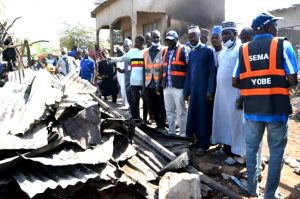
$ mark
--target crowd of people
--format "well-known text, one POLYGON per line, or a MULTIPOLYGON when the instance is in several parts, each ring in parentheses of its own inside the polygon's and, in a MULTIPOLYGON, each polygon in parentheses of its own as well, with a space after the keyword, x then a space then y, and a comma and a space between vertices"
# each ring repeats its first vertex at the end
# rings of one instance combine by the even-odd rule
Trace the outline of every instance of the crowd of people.
MULTIPOLYGON (((225 162, 229 164, 246 163, 248 181, 247 188, 249 195, 255 197, 259 195, 258 182, 260 172, 262 140, 265 129, 267 129, 268 144, 270 151, 269 170, 263 198, 277 198, 276 193, 279 183, 284 151, 287 141, 287 125, 288 117, 292 111, 289 95, 289 88, 297 85, 298 81, 297 77, 298 69, 297 57, 300 50, 295 52, 290 42, 285 38, 276 37, 278 32, 276 21, 280 19, 267 12, 260 14, 254 19, 250 27, 246 27, 238 34, 235 21, 225 21, 219 26, 214 26, 211 32, 194 25, 188 28, 188 34, 189 42, 184 45, 180 44, 177 32, 172 30, 167 32, 164 38, 166 46, 161 45, 161 35, 159 31, 155 30, 143 36, 136 36, 133 48, 131 41, 126 39, 124 43, 125 54, 117 58, 113 57, 107 59, 114 63, 118 63, 116 68, 118 72, 126 74, 124 82, 126 93, 132 119, 138 122, 142 120, 140 116, 140 98, 143 98, 143 107, 149 111, 150 119, 154 120, 159 130, 164 130, 171 135, 175 135, 179 131, 180 136, 195 137, 195 144, 197 148, 195 154, 200 156, 205 154, 211 145, 218 145, 215 155, 232 154, 225 162), (210 37, 212 46, 207 44, 210 37), (122 68, 118 67, 121 62, 122 68)), ((144 121, 148 122, 147 115, 143 114, 144 121)))
POLYGON ((211 145, 218 145, 215 155, 231 154, 226 160, 227 164, 246 163, 248 183, 247 188, 249 195, 255 197, 259 195, 258 181, 260 174, 262 139, 266 128, 270 155, 268 175, 264 193, 266 199, 277 198, 276 193, 279 183, 284 151, 287 143, 287 126, 288 116, 292 113, 292 109, 289 97, 289 88, 297 85, 298 62, 300 55, 299 45, 294 50, 290 42, 285 38, 276 37, 278 32, 276 21, 282 19, 266 12, 260 14, 254 19, 250 27, 246 27, 238 34, 236 23, 232 21, 225 21, 220 25, 214 26, 212 30, 202 29, 195 25, 189 26, 187 34, 190 41, 185 44, 180 44, 178 33, 173 30, 168 31, 163 38, 166 46, 162 45, 162 35, 157 29, 142 36, 137 36, 134 40, 134 44, 128 37, 124 41, 123 48, 119 49, 118 57, 110 57, 106 50, 96 45, 94 51, 78 51, 75 47, 69 54, 66 48, 62 48, 61 56, 55 65, 55 71, 65 75, 72 71, 77 71, 82 78, 99 87, 101 94, 106 101, 108 96, 112 96, 112 101, 116 104, 119 87, 124 105, 129 107, 131 118, 135 123, 154 121, 157 129, 172 135, 195 137, 196 155, 200 156, 205 154, 211 145), (143 102, 143 120, 140 116, 140 98, 143 102), (212 46, 207 45, 209 38, 212 46))

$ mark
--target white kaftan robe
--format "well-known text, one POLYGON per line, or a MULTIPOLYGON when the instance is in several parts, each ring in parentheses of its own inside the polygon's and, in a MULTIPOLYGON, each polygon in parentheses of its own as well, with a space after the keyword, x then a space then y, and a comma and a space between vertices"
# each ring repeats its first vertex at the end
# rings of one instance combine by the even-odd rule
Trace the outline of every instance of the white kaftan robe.
POLYGON ((238 53, 240 45, 241 45, 238 39, 232 48, 226 49, 222 50, 218 56, 218 60, 217 85, 215 98, 214 105, 213 117, 212 140, 212 144, 225 144, 231 146, 231 152, 238 155, 245 155, 246 149, 244 129, 243 118, 243 111, 239 110, 235 108, 236 99, 240 96, 240 90, 232 87, 232 74, 238 58, 238 53))
MULTIPOLYGON (((125 80, 124 73, 117 72, 117 76, 118 82, 120 86, 121 95, 122 99, 122 103, 126 106, 129 106, 127 99, 125 85, 125 80)), ((124 62, 117 62, 117 67, 123 70, 124 68, 124 62)))

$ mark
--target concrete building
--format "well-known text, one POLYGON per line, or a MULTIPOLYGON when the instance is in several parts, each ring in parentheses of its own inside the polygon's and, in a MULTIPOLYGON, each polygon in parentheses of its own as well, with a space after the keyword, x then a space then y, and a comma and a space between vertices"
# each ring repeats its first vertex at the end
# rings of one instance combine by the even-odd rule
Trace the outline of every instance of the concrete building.
MULTIPOLYGON (((219 24, 224 20, 225 14, 225 0, 107 0, 103 2, 98 0, 98 4, 95 9, 91 12, 91 16, 96 19, 97 40, 99 37, 99 31, 102 29, 110 29, 110 41, 113 41, 113 30, 121 30, 121 36, 124 38, 129 36, 134 39, 138 35, 143 35, 147 32, 156 29, 160 30, 160 32, 164 34, 168 29, 174 29, 178 31, 181 36, 187 32, 187 27, 193 24, 199 25, 202 28, 210 28, 214 25, 219 24)), ((111 50, 112 48, 113 42, 111 42, 111 50)))
POLYGON ((269 11, 275 16, 279 16, 285 18, 282 20, 278 20, 277 23, 279 31, 278 30, 278 35, 281 36, 287 37, 289 41, 294 45, 292 46, 299 45, 300 43, 300 17, 299 19, 300 13, 300 4, 296 4, 288 8, 277 9, 272 11, 269 11))

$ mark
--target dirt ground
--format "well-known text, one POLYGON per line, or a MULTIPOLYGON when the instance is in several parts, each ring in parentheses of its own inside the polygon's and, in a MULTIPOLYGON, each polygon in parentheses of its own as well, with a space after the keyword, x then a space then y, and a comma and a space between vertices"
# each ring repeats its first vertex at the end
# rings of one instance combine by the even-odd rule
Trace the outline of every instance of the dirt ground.
MULTIPOLYGON (((288 165, 284 163, 281 175, 281 179, 279 187, 279 192, 284 198, 289 199, 300 199, 300 175, 294 174, 294 168, 292 168, 288 165)), ((300 160, 300 120, 289 119, 288 124, 288 143, 285 150, 285 158, 287 159, 300 160)), ((224 166, 224 162, 228 156, 217 157, 212 155, 216 148, 217 147, 211 147, 207 154, 201 157, 193 156, 194 166, 197 168, 198 163, 209 163, 224 166)), ((247 198, 244 190, 240 188, 231 180, 224 180, 221 175, 208 175, 221 184, 227 187, 231 190, 237 193, 243 197, 243 198, 247 198)), ((246 171, 245 165, 239 165, 235 166, 232 166, 232 169, 237 171, 240 175, 237 179, 243 180, 245 179, 246 171)), ((229 198, 216 191, 212 191, 208 195, 202 198, 212 198, 216 199, 223 198, 229 198)), ((266 181, 268 168, 268 164, 267 163, 262 175, 262 180, 260 184, 261 191, 262 193, 266 181)), ((263 143, 263 156, 268 158, 269 153, 267 141, 265 132, 263 143)), ((298 96, 298 99, 292 99, 292 104, 295 111, 295 106, 300 107, 300 100, 298 96)), ((142 110, 141 113, 142 116, 142 110)))
MULTIPOLYGON (((279 192, 284 198, 289 199, 300 199, 300 175, 295 174, 293 168, 284 163, 281 175, 281 179, 279 187, 279 192)), ((285 152, 285 159, 289 159, 300 160, 300 121, 295 121, 291 119, 288 123, 289 127, 288 130, 289 137, 288 138, 288 143, 285 152)), ((217 157, 213 156, 212 154, 215 150, 215 146, 209 149, 209 153, 204 156, 199 158, 194 155, 195 161, 194 163, 196 167, 201 162, 210 163, 223 166, 224 164, 224 160, 229 156, 217 157)), ((245 198, 247 198, 244 191, 236 185, 233 181, 229 180, 224 180, 221 175, 208 175, 217 181, 240 195, 245 198)), ((241 175, 238 179, 243 180, 246 173, 245 165, 239 165, 237 166, 232 166, 241 175)), ((262 180, 260 184, 261 191, 262 193, 266 181, 268 168, 268 164, 267 163, 262 175, 262 180)), ((265 132, 263 143, 263 156, 268 157, 269 155, 268 145, 267 143, 266 134, 265 132)), ((221 194, 214 191, 212 193, 204 198, 226 198, 221 194)))
MULTIPOLYGON (((295 174, 293 169, 288 165, 284 164, 281 175, 280 185, 279 187, 279 191, 282 195, 284 198, 295 199, 299 199, 300 197, 300 175, 295 174)), ((300 159, 300 121, 297 122, 293 120, 289 120, 288 139, 288 143, 285 152, 285 158, 298 159, 300 159)), ((264 139, 263 152, 264 155, 268 155, 269 153, 267 145, 267 141, 268 140, 264 139)), ((266 179, 267 173, 267 169, 265 169, 263 173, 263 178, 262 183, 264 184, 266 179)))

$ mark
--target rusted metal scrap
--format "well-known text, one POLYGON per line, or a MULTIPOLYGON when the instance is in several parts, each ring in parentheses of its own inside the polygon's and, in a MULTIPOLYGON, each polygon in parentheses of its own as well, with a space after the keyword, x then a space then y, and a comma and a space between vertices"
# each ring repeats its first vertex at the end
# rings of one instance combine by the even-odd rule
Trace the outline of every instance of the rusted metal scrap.
POLYGON ((10 184, 0 184, 0 190, 1 196, 11 198, 48 198, 72 198, 81 194, 88 187, 93 190, 95 198, 102 196, 109 198, 130 190, 137 196, 145 198, 156 198, 158 187, 156 181, 158 177, 157 172, 167 164, 166 160, 158 160, 154 152, 145 150, 141 154, 135 149, 143 147, 132 145, 127 136, 113 129, 109 132, 105 132, 100 137, 100 112, 97 104, 90 95, 96 89, 90 84, 83 81, 73 73, 66 77, 46 75, 44 71, 34 72, 25 70, 18 72, 12 73, 10 80, 0 92, 12 93, 11 101, 0 98, 4 102, 10 104, 10 110, 0 112, 2 121, 6 121, 7 128, 0 132, 0 139, 10 137, 0 150, 0 180, 8 177, 10 184), (38 104, 35 108, 28 104, 32 99, 38 104), (21 121, 22 126, 18 125, 8 120, 21 121), (45 89, 42 96, 38 93, 38 89, 45 89), (36 81, 43 79, 43 83, 38 86, 36 81), (18 87, 23 89, 18 91, 18 87))
POLYGON ((83 149, 87 149, 89 145, 96 145, 101 142, 100 129, 100 114, 98 106, 94 106, 96 105, 84 109, 78 113, 73 117, 70 117, 65 120, 60 122, 63 130, 64 137, 68 137, 72 140, 79 141, 77 142, 83 149))
MULTIPOLYGON (((34 168, 27 168, 27 175, 21 175, 25 162, 30 162, 33 164, 39 164, 41 168, 52 166, 54 170, 59 165, 65 165, 68 170, 70 165, 97 164, 105 163, 112 157, 113 149, 113 136, 105 143, 101 144, 99 126, 96 114, 100 119, 100 111, 96 108, 91 108, 96 102, 92 103, 83 101, 90 99, 89 92, 94 92, 96 89, 91 85, 86 85, 86 82, 71 75, 66 77, 53 76, 45 70, 34 72, 29 69, 11 73, 9 81, 0 91, 1 110, 0 115, 1 122, 0 139, 6 142, 0 148, 1 159, 0 164, 0 173, 15 176, 15 180, 19 176, 19 182, 21 187, 31 182, 34 184, 46 175, 57 175, 54 172, 46 173, 41 172, 35 179, 31 179, 30 172, 35 173, 34 168), (61 125, 60 121, 55 119, 55 111, 63 99, 68 99, 68 96, 64 97, 66 93, 71 96, 71 90, 73 90, 72 94, 85 95, 88 97, 79 98, 79 101, 74 100, 68 105, 84 110, 79 115, 87 113, 92 110, 95 115, 86 114, 95 120, 93 124, 89 124, 90 128, 84 128, 85 132, 79 136, 75 137, 65 131, 59 132, 52 126, 47 124, 54 124, 55 127, 61 125), (80 146, 83 140, 86 140, 84 147, 80 146), (69 148, 75 145, 75 151, 69 148), (79 87, 80 91, 74 92, 79 87), (71 80, 72 78, 77 81, 71 80)), ((40 189, 23 189, 30 191, 26 194, 31 197, 37 194, 42 190, 56 188, 51 181, 48 183, 40 185, 40 189)), ((83 178, 78 179, 64 184, 74 185, 74 182, 85 182, 90 178, 83 174, 83 178)), ((55 182, 58 186, 60 181, 65 178, 68 182, 68 177, 62 171, 60 177, 59 174, 55 182)), ((86 124, 86 121, 75 121, 79 124, 86 124)), ((77 132, 83 130, 77 127, 77 132)), ((65 109, 60 109, 63 114, 65 109)), ((77 133, 74 128, 72 133, 77 133)), ((69 126, 66 122, 65 126, 69 126)))
MULTIPOLYGON (((164 170, 175 170, 185 168, 188 172, 200 175, 203 182, 229 196, 233 198, 240 198, 220 185, 194 168, 188 165, 189 160, 181 164, 175 164, 178 160, 182 161, 187 159, 179 157, 176 161, 177 156, 135 125, 132 121, 126 119, 118 110, 107 104, 93 94, 96 90, 91 84, 82 80, 75 74, 71 74, 65 77, 46 75, 42 71, 33 73, 32 81, 27 81, 26 74, 31 72, 18 73, 4 88, 0 88, 0 92, 13 94, 10 103, 0 97, 0 101, 10 105, 10 110, 6 109, 0 113, 0 120, 7 123, 7 127, 0 131, 0 136, 12 137, 0 150, 0 182, 6 182, 9 178, 9 184, 0 184, 0 192, 4 197, 11 198, 81 198, 87 195, 91 198, 122 198, 120 194, 134 193, 132 197, 141 198, 157 198, 159 179, 164 170), (47 136, 40 136, 44 143, 37 145, 38 129, 46 126, 47 136), (107 112, 105 120, 100 118, 100 110, 96 103, 99 103, 102 110, 107 112), (42 92, 43 96, 39 93, 39 89, 46 89, 42 92), (12 121, 21 121, 17 126, 12 121), (14 145, 12 142, 17 139, 18 143, 14 145), (38 103, 35 107, 33 102, 38 103), (41 81, 41 85, 36 84, 41 81)), ((167 137, 162 138, 166 144, 168 139, 175 143, 176 139, 167 137)), ((179 139, 183 144, 189 140, 179 139)))
MULTIPOLYGON (((159 142, 155 140, 140 129, 140 128, 136 127, 135 130, 133 138, 135 142, 135 140, 140 140, 140 142, 136 142, 138 146, 139 147, 143 147, 147 146, 150 151, 155 154, 156 159, 159 160, 164 160, 165 164, 161 164, 165 166, 169 163, 169 162, 174 160, 178 157, 177 156, 159 143, 159 142)), ((197 169, 190 165, 188 165, 185 169, 187 172, 196 174, 200 175, 201 179, 201 181, 216 190, 231 198, 236 199, 241 199, 242 197, 217 182, 213 179, 199 171, 197 169)), ((117 110, 112 108, 109 109, 105 108, 108 110, 113 110, 111 114, 115 116, 115 117, 124 118, 117 110)), ((98 102, 102 102, 99 104, 102 105, 103 103, 103 107, 107 107, 108 105, 100 99, 93 95, 93 96, 98 102)), ((147 162, 147 158, 143 159, 143 160, 147 162)), ((163 169, 162 167, 159 169, 163 169)))

